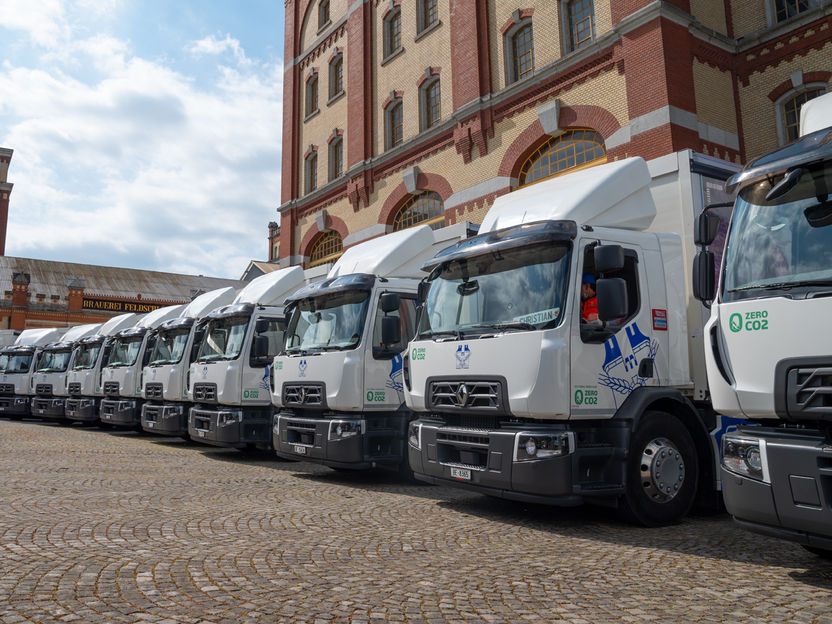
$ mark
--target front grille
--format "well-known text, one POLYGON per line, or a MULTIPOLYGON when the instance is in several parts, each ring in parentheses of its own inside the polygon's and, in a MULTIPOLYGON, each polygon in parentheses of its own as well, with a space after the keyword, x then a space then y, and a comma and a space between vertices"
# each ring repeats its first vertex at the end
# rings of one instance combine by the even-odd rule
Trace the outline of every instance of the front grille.
POLYGON ((161 399, 163 395, 163 383, 147 383, 145 386, 145 395, 147 399, 161 399))
POLYGON ((216 402, 217 398, 217 386, 213 383, 196 383, 194 386, 193 397, 195 401, 204 402, 216 402))
POLYGON ((36 384, 36 395, 40 396, 44 396, 48 397, 52 395, 52 384, 36 384))
POLYGON ((799 367, 788 370, 786 381, 787 408, 790 415, 796 417, 832 419, 832 367, 803 368, 799 367))
POLYGON ((320 384, 286 384, 283 386, 282 399, 284 405, 297 405, 321 407, 324 403, 324 397, 323 386, 320 384))
POLYGON ((451 380, 447 381, 432 381, 430 385, 429 398, 430 407, 441 410, 446 408, 459 409, 480 409, 494 411, 502 411, 502 384, 498 381, 458 380, 451 380))
POLYGON ((120 392, 119 386, 119 382, 108 381, 104 383, 103 387, 103 391, 106 396, 119 396, 120 392))
POLYGON ((440 430, 436 436, 437 442, 447 442, 481 446, 488 449, 489 439, 487 435, 481 435, 481 431, 462 431, 456 430, 449 432, 440 430))
POLYGON ((13 394, 15 389, 14 384, 0 384, 0 394, 8 395, 13 394))
POLYGON ((75 382, 68 384, 68 391, 69 395, 75 396, 81 394, 81 383, 75 382))

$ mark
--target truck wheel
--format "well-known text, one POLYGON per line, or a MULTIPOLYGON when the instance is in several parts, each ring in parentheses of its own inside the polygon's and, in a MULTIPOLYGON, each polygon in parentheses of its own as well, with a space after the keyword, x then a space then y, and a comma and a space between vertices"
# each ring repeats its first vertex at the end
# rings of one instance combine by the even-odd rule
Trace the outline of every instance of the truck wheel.
POLYGON ((685 426, 674 416, 666 412, 649 411, 644 414, 637 430, 631 438, 626 468, 626 491, 622 505, 622 512, 628 521, 646 526, 660 526, 676 522, 688 513, 695 499, 699 474, 698 459, 692 438, 685 426))
POLYGON ((807 551, 817 556, 827 560, 832 560, 832 550, 828 550, 816 547, 811 546, 803 545, 803 548, 807 551))

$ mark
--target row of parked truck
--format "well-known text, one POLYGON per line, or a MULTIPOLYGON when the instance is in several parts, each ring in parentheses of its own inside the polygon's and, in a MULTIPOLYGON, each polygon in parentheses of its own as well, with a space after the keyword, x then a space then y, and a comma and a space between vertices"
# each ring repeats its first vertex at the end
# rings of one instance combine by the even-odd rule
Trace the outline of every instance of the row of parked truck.
POLYGON ((238 292, 228 288, 205 293, 189 303, 66 330, 26 330, 1 355, 0 413, 134 428, 228 447, 269 447, 280 457, 318 462, 336 469, 390 468, 421 481, 459 486, 501 498, 558 505, 596 504, 618 508, 629 519, 648 526, 676 521, 697 503, 714 506, 722 489, 728 509, 746 528, 795 540, 820 555, 832 555, 832 335, 826 326, 832 294, 832 95, 804 105, 801 140, 739 169, 732 164, 686 150, 653 160, 628 158, 539 183, 497 198, 479 228, 461 222, 436 230, 423 225, 349 247, 327 273, 292 266, 261 276, 238 292), (582 319, 584 284, 594 284, 598 319, 582 319))

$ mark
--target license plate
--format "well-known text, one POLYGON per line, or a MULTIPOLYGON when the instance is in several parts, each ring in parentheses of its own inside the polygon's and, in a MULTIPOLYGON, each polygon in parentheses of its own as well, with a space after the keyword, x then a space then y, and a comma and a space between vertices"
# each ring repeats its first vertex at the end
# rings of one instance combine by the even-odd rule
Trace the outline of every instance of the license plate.
POLYGON ((149 428, 151 428, 155 426, 155 423, 150 421, 148 421, 147 424, 149 428))
POLYGON ((45 410, 43 409, 38 409, 38 413, 40 414, 44 414, 45 410))
POLYGON ((465 480, 471 480, 471 470, 462 468, 451 467, 450 470, 451 477, 453 478, 465 480))
POLYGON ((295 445, 293 449, 295 453, 299 454, 304 455, 307 453, 307 449, 305 446, 299 445, 295 445))
POLYGON ((197 430, 197 432, 198 436, 203 437, 205 437, 207 432, 203 430, 197 430))

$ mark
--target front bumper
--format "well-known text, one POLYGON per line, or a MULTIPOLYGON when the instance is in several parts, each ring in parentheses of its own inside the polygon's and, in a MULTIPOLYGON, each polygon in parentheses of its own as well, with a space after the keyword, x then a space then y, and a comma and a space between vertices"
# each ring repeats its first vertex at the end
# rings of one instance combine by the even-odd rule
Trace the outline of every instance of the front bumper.
POLYGON ((723 495, 726 507, 739 525, 753 531, 832 551, 832 447, 821 434, 815 436, 805 431, 793 434, 774 429, 744 428, 743 433, 765 440, 769 479, 768 483, 721 468, 723 495))
POLYGON ((0 416, 6 416, 21 417, 28 416, 30 412, 30 397, 14 396, 4 396, 0 398, 0 416))
POLYGON ((99 417, 102 423, 105 423, 120 427, 135 427, 140 425, 140 401, 133 399, 102 399, 100 406, 100 412, 99 417))
POLYGON ((277 416, 272 427, 272 442, 278 456, 289 459, 302 459, 336 468, 369 469, 378 466, 398 467, 406 458, 404 446, 409 417, 400 413, 363 414, 357 417, 329 415, 317 417, 301 416, 289 411, 282 411, 277 416))
POLYGON ((32 416, 48 419, 57 420, 65 420, 65 399, 52 397, 34 397, 31 402, 31 412, 32 416))
POLYGON ((172 436, 183 436, 188 434, 187 412, 186 405, 182 403, 168 403, 162 404, 146 403, 142 406, 141 415, 141 424, 143 429, 148 432, 172 436))
POLYGON ((240 448, 255 446, 263 448, 271 448, 271 409, 267 407, 259 408, 223 407, 210 407, 199 406, 190 408, 188 419, 188 433, 191 439, 217 446, 240 448))
POLYGON ((573 484, 573 466, 575 458, 574 453, 526 461, 515 461, 515 448, 520 430, 485 430, 441 425, 434 422, 420 420, 413 424, 418 430, 419 449, 408 442, 409 463, 416 479, 429 483, 454 486, 509 500, 564 506, 572 506, 584 503, 584 497, 576 493, 573 484))
POLYGON ((65 404, 65 414, 67 418, 74 421, 87 422, 94 422, 98 420, 99 399, 91 398, 67 398, 65 404))

